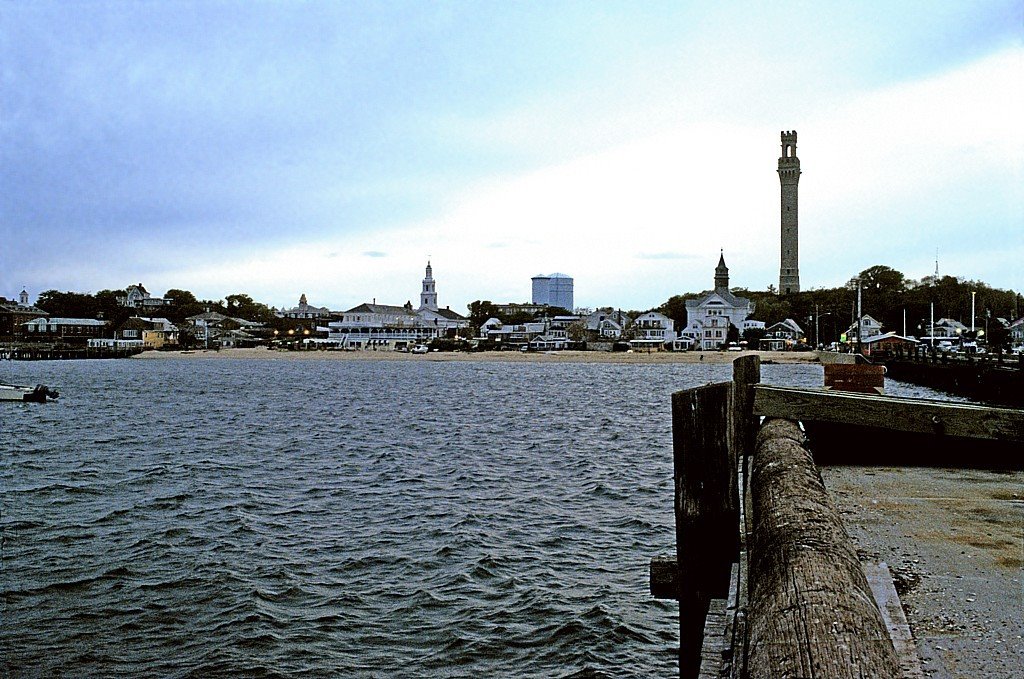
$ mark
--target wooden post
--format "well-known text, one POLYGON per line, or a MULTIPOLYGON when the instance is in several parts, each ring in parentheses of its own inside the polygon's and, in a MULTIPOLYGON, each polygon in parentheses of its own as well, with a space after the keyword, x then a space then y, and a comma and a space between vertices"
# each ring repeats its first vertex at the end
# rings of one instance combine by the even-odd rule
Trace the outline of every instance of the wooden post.
POLYGON ((738 553, 738 503, 735 480, 736 464, 730 460, 729 444, 732 384, 720 383, 674 393, 672 399, 677 564, 679 568, 680 650, 680 676, 686 679, 698 676, 705 619, 712 598, 725 598, 728 591, 730 568, 738 553))
POLYGON ((739 515, 744 523, 738 527, 741 546, 745 548, 751 526, 749 522, 750 513, 745 508, 745 501, 749 478, 749 460, 754 452, 756 435, 760 419, 754 416, 754 385, 760 383, 760 357, 756 355, 742 356, 733 361, 733 400, 732 421, 734 452, 732 458, 738 466, 734 471, 734 478, 738 474, 736 489, 738 496, 739 515))
POLYGON ((762 427, 753 464, 751 486, 754 516, 754 529, 750 555, 747 669, 749 679, 828 677, 834 679, 899 676, 899 664, 894 647, 851 542, 830 499, 796 422, 772 419, 762 427))

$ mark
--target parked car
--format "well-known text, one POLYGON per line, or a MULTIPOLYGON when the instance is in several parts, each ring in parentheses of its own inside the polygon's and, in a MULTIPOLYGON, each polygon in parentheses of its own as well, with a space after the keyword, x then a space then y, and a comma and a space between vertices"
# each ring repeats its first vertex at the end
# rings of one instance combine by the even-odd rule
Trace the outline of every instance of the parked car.
POLYGON ((416 354, 424 354, 428 353, 428 346, 421 344, 417 344, 411 349, 411 353, 416 354))

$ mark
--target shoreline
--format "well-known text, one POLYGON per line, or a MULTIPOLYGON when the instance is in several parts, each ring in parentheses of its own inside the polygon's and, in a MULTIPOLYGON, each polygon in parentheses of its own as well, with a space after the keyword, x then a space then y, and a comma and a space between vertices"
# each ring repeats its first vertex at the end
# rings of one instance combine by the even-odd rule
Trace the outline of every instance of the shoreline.
POLYGON ((616 353, 593 351, 522 352, 504 351, 471 352, 435 352, 419 355, 388 350, 384 351, 363 350, 347 351, 303 350, 299 351, 277 350, 261 347, 212 350, 176 351, 147 351, 132 357, 135 360, 213 360, 218 359, 267 360, 312 360, 465 362, 544 363, 606 363, 639 365, 689 363, 728 364, 742 355, 760 355, 763 364, 820 364, 817 352, 788 352, 754 351, 732 352, 709 351, 616 353))

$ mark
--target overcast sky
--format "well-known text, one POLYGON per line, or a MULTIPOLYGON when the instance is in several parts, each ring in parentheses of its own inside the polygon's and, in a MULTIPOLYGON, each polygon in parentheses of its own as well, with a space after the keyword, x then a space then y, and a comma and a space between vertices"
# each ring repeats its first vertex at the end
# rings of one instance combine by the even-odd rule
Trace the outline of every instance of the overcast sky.
POLYGON ((240 291, 273 306, 293 306, 304 292, 312 303, 341 311, 365 301, 417 303, 426 260, 432 259, 440 304, 462 312, 470 300, 529 301, 531 276, 558 271, 574 277, 576 305, 646 309, 680 293, 710 288, 721 247, 734 285, 758 290, 779 282, 779 132, 796 128, 803 174, 800 184, 800 276, 803 289, 837 286, 868 265, 887 264, 915 279, 939 271, 1021 291, 1024 286, 1024 37, 1020 0, 981 2, 424 2, 6 2, 0 3, 0 296, 54 289, 90 292, 142 282, 154 295, 178 287, 215 300, 240 291))

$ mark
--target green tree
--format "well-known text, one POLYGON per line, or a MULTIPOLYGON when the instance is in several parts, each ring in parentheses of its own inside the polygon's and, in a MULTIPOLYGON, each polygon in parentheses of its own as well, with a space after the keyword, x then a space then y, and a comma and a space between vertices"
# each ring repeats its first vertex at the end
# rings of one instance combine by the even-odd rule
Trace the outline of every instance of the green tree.
POLYGON ((734 343, 739 341, 739 335, 740 337, 739 329, 734 325, 730 322, 726 335, 726 343, 734 343))
POLYGON ((586 322, 582 320, 577 320, 569 324, 566 328, 567 338, 573 342, 586 342, 588 332, 586 322))
POLYGON ((247 294, 238 293, 229 295, 225 298, 227 314, 233 317, 242 318, 246 320, 268 323, 276 316, 269 306, 255 301, 247 294))
POLYGON ((47 290, 40 294, 35 306, 48 312, 52 317, 71 318, 86 318, 93 319, 97 316, 99 308, 96 298, 92 295, 84 293, 68 292, 62 292, 55 290, 47 290))
POLYGON ((469 317, 471 327, 478 328, 491 318, 496 318, 498 314, 494 304, 489 301, 476 300, 468 305, 469 317))

